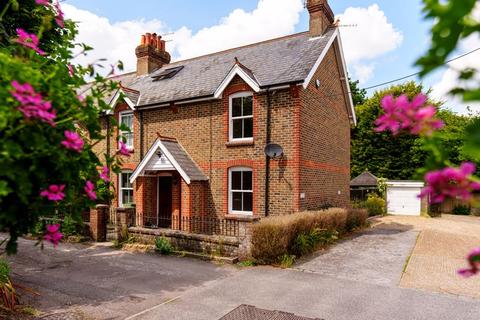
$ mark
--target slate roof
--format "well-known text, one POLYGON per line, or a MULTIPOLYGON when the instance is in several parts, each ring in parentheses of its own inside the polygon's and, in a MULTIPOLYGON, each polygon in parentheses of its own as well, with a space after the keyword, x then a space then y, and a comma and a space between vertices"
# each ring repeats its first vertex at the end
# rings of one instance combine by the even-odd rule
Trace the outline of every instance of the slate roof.
POLYGON ((352 180, 351 179, 350 186, 360 187, 358 186, 368 186, 377 187, 378 183, 378 178, 371 173, 367 171, 366 171, 361 174, 352 180))
POLYGON ((208 178, 201 170, 185 150, 177 141, 169 140, 162 140, 162 143, 170 153, 190 179, 192 181, 207 181, 208 178))
POLYGON ((114 77, 113 79, 121 82, 122 86, 139 91, 141 96, 137 107, 191 99, 196 98, 213 96, 215 91, 225 78, 236 62, 235 57, 240 62, 243 68, 248 70, 261 87, 299 82, 303 82, 307 77, 310 71, 330 40, 335 34, 335 29, 331 28, 323 36, 311 38, 309 32, 304 32, 215 53, 181 61, 173 62, 150 74, 137 77, 135 73, 130 73, 114 77), (158 81, 153 81, 153 77, 167 69, 179 66, 185 66, 174 77, 158 81))

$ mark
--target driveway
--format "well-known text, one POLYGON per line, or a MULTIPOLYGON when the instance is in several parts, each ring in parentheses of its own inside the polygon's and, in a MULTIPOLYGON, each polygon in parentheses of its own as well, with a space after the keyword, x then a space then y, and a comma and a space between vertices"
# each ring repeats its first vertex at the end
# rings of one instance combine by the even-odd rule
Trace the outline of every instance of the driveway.
POLYGON ((391 286, 398 286, 407 260, 414 247, 419 231, 408 225, 393 223, 384 223, 379 219, 375 227, 362 232, 357 233, 325 251, 319 251, 313 257, 299 261, 295 268, 301 271, 306 271, 338 278, 365 282, 371 284, 375 284, 391 286))
POLYGON ((42 295, 35 297, 25 294, 24 301, 47 313, 66 310, 77 311, 89 316, 86 319, 121 319, 176 297, 191 288, 204 286, 213 281, 218 281, 225 277, 230 276, 235 269, 230 266, 220 266, 193 259, 134 253, 116 250, 103 246, 90 246, 79 244, 60 244, 55 250, 48 244, 43 251, 34 246, 34 242, 20 239, 18 253, 10 258, 14 282, 38 291, 42 295))
MULTIPOLYGON (((239 268, 177 257, 167 257, 123 252, 104 247, 64 244, 57 248, 40 251, 29 241, 21 240, 19 255, 12 258, 15 281, 39 291, 43 295, 30 301, 37 307, 45 311, 76 310, 91 319, 155 319, 216 320, 242 304, 252 305, 263 309, 284 311, 307 317, 337 320, 406 319, 477 319, 480 312, 480 300, 466 294, 458 295, 435 289, 435 281, 428 276, 437 264, 424 261, 436 261, 425 256, 433 245, 428 241, 423 244, 422 239, 431 239, 428 232, 433 230, 431 225, 438 224, 436 231, 458 231, 457 240, 465 229, 473 238, 479 225, 472 227, 470 221, 447 216, 441 219, 387 217, 376 220, 373 228, 357 234, 329 249, 298 262, 292 269, 281 269, 269 267, 239 268), (401 276, 406 265, 406 273, 401 276), (410 263, 406 264, 411 254, 410 263)), ((474 241, 462 243, 453 241, 449 247, 440 241, 437 246, 449 252, 457 252, 462 258, 466 250, 474 241)), ((433 274, 438 278, 440 270, 433 274)))

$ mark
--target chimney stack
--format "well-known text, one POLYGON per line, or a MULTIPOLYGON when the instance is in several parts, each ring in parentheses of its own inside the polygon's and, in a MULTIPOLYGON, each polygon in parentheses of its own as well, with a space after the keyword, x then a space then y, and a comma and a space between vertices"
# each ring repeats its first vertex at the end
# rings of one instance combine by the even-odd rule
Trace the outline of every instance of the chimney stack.
POLYGON ((327 0, 307 0, 307 8, 310 15, 310 36, 315 37, 323 35, 328 28, 333 25, 334 21, 334 15, 332 10, 329 5, 327 0))
POLYGON ((147 33, 141 36, 140 45, 136 47, 135 51, 137 58, 137 76, 146 75, 151 73, 156 70, 160 68, 164 65, 170 63, 171 58, 169 53, 165 51, 165 42, 160 35, 158 37, 156 33, 147 33))

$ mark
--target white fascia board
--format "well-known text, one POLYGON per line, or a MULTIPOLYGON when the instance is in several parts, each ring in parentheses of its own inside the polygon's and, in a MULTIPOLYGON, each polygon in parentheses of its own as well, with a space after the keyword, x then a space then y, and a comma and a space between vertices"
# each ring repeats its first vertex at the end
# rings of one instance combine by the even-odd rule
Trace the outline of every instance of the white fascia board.
MULTIPOLYGON (((122 93, 124 93, 123 90, 119 89, 115 95, 110 103, 110 105, 111 109, 108 110, 106 114, 111 114, 115 108, 118 101, 122 93)), ((135 104, 124 94, 123 100, 124 98, 124 100, 133 112, 135 109, 135 104)))
POLYGON ((396 180, 398 181, 392 180, 386 182, 387 186, 392 187, 423 187, 425 186, 424 182, 420 181, 402 181, 396 180))
POLYGON ((345 81, 348 94, 348 102, 349 102, 352 114, 352 118, 354 126, 356 126, 357 122, 354 105, 349 83, 348 76, 348 70, 346 65, 346 61, 344 55, 342 43, 340 34, 337 30, 338 34, 337 38, 338 40, 339 51, 340 55, 342 64, 342 69, 343 67, 345 81))
POLYGON ((260 90, 259 84, 246 73, 245 72, 240 66, 236 65, 231 69, 231 70, 227 76, 222 82, 216 90, 213 97, 217 99, 220 98, 223 92, 236 75, 240 76, 252 89, 254 91, 258 93, 260 90))
POLYGON ((338 34, 338 30, 337 28, 329 40, 327 44, 322 52, 316 61, 313 67, 310 71, 307 77, 304 81, 303 84, 303 88, 306 89, 311 81, 314 75, 327 53, 336 38, 337 38, 338 34))
POLYGON ((132 174, 130 178, 130 183, 133 183, 136 179, 141 173, 144 169, 147 164, 154 155, 159 148, 166 157, 188 185, 191 182, 189 177, 174 158, 168 150, 163 144, 161 140, 157 138, 157 140, 152 146, 144 158, 137 167, 132 174))

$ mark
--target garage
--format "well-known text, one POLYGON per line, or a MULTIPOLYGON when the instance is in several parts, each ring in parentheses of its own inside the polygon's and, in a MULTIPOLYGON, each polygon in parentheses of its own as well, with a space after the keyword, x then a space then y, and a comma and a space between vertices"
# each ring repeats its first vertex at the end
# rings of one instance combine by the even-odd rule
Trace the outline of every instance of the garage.
POLYGON ((424 182, 414 181, 387 181, 387 213, 394 215, 408 215, 419 216, 421 213, 422 201, 418 196, 424 186, 424 182))

